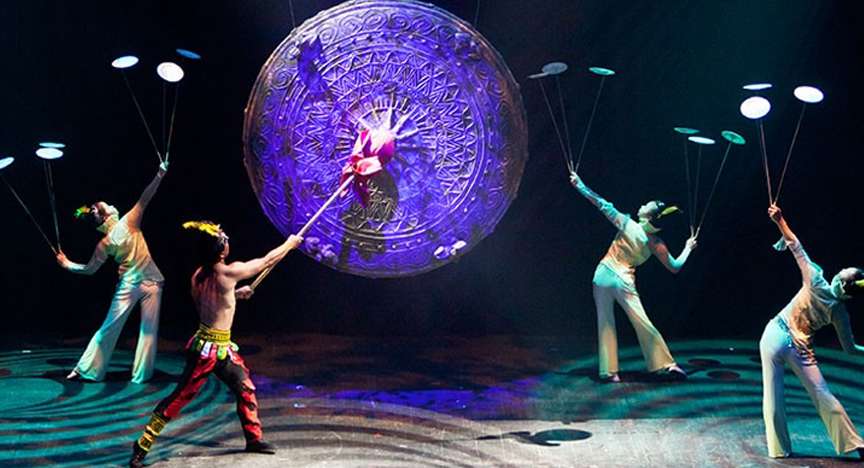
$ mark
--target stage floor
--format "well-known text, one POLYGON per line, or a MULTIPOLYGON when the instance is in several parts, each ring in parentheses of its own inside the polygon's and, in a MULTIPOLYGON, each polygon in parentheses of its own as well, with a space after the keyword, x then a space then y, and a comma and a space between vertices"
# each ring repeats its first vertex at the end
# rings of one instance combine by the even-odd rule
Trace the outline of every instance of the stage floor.
MULTIPOLYGON (((761 417, 761 373, 755 341, 673 341, 673 355, 692 376, 680 384, 656 382, 643 373, 638 346, 621 349, 623 384, 603 384, 596 381, 593 344, 563 338, 495 336, 464 338, 383 339, 309 335, 269 336, 237 336, 257 387, 266 437, 280 448, 276 455, 245 454, 231 394, 214 376, 180 418, 167 426, 146 463, 164 467, 245 466, 463 466, 639 466, 844 466, 858 460, 837 457, 808 397, 791 372, 787 376, 787 407, 794 448, 802 456, 783 460, 767 459, 761 417)), ((140 433, 156 403, 171 391, 182 366, 181 342, 161 341, 157 375, 148 385, 128 383, 131 341, 122 342, 105 383, 69 383, 63 379, 86 342, 79 340, 38 344, 21 340, 0 355, 0 466, 95 466, 126 464, 132 442, 140 433)), ((860 381, 860 365, 837 350, 818 348, 817 355, 830 386, 856 423, 864 421, 864 385, 860 381)))

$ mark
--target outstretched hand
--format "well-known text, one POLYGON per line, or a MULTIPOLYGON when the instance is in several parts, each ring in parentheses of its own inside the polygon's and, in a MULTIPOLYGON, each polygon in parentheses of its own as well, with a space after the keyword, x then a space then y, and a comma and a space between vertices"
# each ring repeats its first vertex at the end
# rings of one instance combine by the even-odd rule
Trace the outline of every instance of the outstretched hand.
POLYGON ((293 234, 289 236, 289 238, 285 241, 288 246, 289 251, 292 250, 296 249, 302 243, 303 239, 303 237, 293 234))
POLYGON ((691 251, 695 249, 698 244, 696 235, 691 237, 686 240, 685 244, 685 248, 691 251))
POLYGON ((58 264, 59 265, 65 269, 69 263, 70 263, 68 259, 62 251, 58 251, 55 258, 58 264))
POLYGON ((235 290, 235 298, 242 300, 247 300, 251 298, 254 293, 254 291, 251 287, 247 285, 239 288, 235 290))
POLYGON ((583 183, 578 175, 575 171, 571 171, 570 174, 570 181, 571 185, 575 188, 579 188, 577 187, 583 184, 583 183))
POLYGON ((167 173, 169 164, 167 160, 161 163, 158 170, 157 175, 158 177, 162 177, 167 173))
POLYGON ((775 204, 769 205, 768 212, 769 218, 774 222, 778 224, 783 220, 783 216, 781 208, 775 204))

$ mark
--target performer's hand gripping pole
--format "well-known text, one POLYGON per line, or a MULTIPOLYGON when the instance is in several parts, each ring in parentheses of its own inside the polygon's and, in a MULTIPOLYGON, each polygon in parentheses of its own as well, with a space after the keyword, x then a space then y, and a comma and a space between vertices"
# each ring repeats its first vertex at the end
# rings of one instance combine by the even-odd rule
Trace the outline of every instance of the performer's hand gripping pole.
MULTIPOLYGON (((356 176, 352 174, 344 180, 341 185, 307 222, 296 235, 300 237, 303 237, 328 207, 350 186, 356 176)), ((250 286, 253 291, 257 288, 262 281, 266 278, 275 266, 275 264, 272 266, 267 268, 261 272, 250 286)))

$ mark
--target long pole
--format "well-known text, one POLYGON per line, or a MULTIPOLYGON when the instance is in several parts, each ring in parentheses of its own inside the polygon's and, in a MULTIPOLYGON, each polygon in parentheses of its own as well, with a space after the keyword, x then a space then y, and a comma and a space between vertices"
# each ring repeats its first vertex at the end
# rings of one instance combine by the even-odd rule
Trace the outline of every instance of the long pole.
POLYGON ((788 150, 778 186, 777 191, 774 197, 774 204, 776 204, 779 199, 791 157, 797 138, 799 132, 806 108, 806 103, 803 103, 792 139, 788 150))
POLYGON ((124 71, 120 71, 127 89, 129 92, 141 120, 144 126, 160 164, 164 161, 163 160, 149 125, 145 117, 135 94, 124 71))
POLYGON ((559 142, 568 172, 573 172, 574 170, 571 157, 566 148, 562 134, 557 122, 557 119, 554 112, 541 78, 538 81, 538 82, 551 119, 552 119, 552 124, 559 142))
MULTIPOLYGON (((322 214, 338 197, 342 193, 348 188, 355 178, 355 175, 351 174, 340 186, 307 222, 296 235, 303 237, 322 214)), ((264 278, 266 278, 275 266, 276 264, 263 270, 253 282, 250 286, 253 291, 260 285, 264 278)))
POLYGON ((702 226, 709 207, 711 203, 713 197, 726 162, 727 158, 733 143, 729 142, 726 149, 717 173, 714 180, 711 191, 709 193, 704 210, 703 211, 699 222, 697 226, 695 234, 698 236, 702 226))
POLYGON ((761 119, 759 119, 757 124, 760 136, 760 145, 762 153, 763 167, 765 176, 769 202, 769 206, 775 202, 772 194, 772 187, 770 177, 770 172, 768 162, 763 123, 761 119))
POLYGON ((15 190, 9 183, 1 173, 0 178, 7 187, 11 192, 20 205, 24 210, 33 224, 37 229, 54 254, 56 255, 58 251, 52 244, 43 230, 36 220, 27 206, 15 190))
POLYGON ((62 250, 60 240, 59 225, 56 204, 56 199, 53 180, 53 175, 51 165, 49 161, 45 160, 44 159, 43 164, 46 180, 46 185, 48 193, 50 206, 52 214, 55 232, 55 236, 58 250, 62 250))
POLYGON ((606 76, 601 76, 600 84, 597 91, 592 109, 586 129, 582 141, 579 152, 574 165, 575 171, 578 171, 587 141, 598 106, 600 97, 602 92, 606 76))

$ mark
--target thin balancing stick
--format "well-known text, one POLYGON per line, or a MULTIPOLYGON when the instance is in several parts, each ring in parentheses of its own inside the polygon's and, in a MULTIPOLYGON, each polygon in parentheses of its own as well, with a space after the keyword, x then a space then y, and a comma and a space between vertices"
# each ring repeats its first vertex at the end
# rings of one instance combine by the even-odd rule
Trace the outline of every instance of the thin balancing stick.
POLYGON ((474 26, 475 28, 479 28, 479 18, 480 14, 481 0, 476 0, 476 5, 474 19, 474 26))
POLYGON ((560 82, 559 75, 555 75, 555 81, 559 99, 559 105, 562 116, 564 135, 566 139, 567 151, 567 155, 569 162, 568 168, 575 168, 573 160, 573 155, 570 132, 568 122, 567 114, 560 82))
POLYGON ((695 224, 696 217, 696 213, 698 210, 698 197, 701 175, 701 169, 702 145, 700 144, 698 148, 696 164, 695 179, 694 188, 693 203, 693 207, 691 215, 693 224, 695 224))
POLYGON ((587 141, 598 106, 600 97, 602 92, 606 76, 602 76, 595 98, 591 113, 589 119, 582 141, 579 152, 574 165, 574 170, 578 172, 579 167, 581 163, 582 158, 587 141))
POLYGON ((541 78, 538 82, 551 119, 564 157, 568 172, 574 172, 574 169, 571 163, 571 160, 567 152, 567 150, 552 107, 541 78))
MULTIPOLYGON (((296 235, 302 237, 303 237, 322 214, 338 197, 342 193, 348 188, 356 176, 352 174, 340 186, 307 222, 296 235)), ((269 267, 262 271, 250 286, 253 292, 260 284, 269 274, 276 265, 275 263, 273 266, 269 267)))
POLYGON ((177 105, 179 99, 179 95, 180 83, 178 82, 175 88, 175 92, 173 105, 170 119, 170 123, 169 127, 167 144, 165 152, 165 156, 164 160, 166 163, 169 161, 171 144, 174 131, 174 125, 176 113, 177 105))
POLYGON ((708 209, 710 205, 726 162, 729 153, 733 143, 729 142, 726 149, 717 173, 714 180, 711 191, 709 193, 704 210, 703 211, 695 232, 695 235, 698 236, 705 219, 708 209))
POLYGON ((685 173, 687 188, 687 197, 688 211, 689 225, 691 233, 691 236, 695 235, 692 194, 692 186, 690 174, 690 168, 688 150, 688 141, 685 137, 684 142, 684 159, 685 173))
POLYGON ((166 126, 166 95, 167 93, 166 84, 163 80, 162 85, 162 100, 161 123, 161 131, 162 129, 161 138, 161 142, 164 149, 166 142, 166 133, 167 135, 166 126))
POLYGON ((806 103, 803 103, 792 139, 788 150, 778 186, 777 191, 775 195, 773 204, 776 204, 779 199, 785 177, 791 157, 791 155, 797 139, 806 108, 806 103))
POLYGON ((148 136, 159 160, 160 164, 163 162, 162 156, 155 141, 155 139, 144 115, 140 105, 125 73, 122 69, 121 74, 135 106, 141 120, 144 126, 148 136))
POLYGON ((46 160, 43 160, 43 168, 45 173, 46 183, 49 198, 49 202, 52 214, 55 232, 55 236, 58 250, 62 250, 61 246, 59 229, 59 225, 56 204, 56 199, 53 180, 53 174, 50 162, 46 160))
POLYGON ((37 229, 54 254, 56 255, 58 251, 53 245, 50 241, 45 233, 34 217, 29 209, 12 186, 8 182, 2 174, 0 174, 0 178, 7 187, 12 193, 15 198, 26 213, 33 224, 37 229))
POLYGON ((764 127, 761 119, 759 119, 757 125, 759 130, 760 136, 760 145, 762 152, 763 167, 766 180, 767 191, 768 193, 769 205, 773 203, 774 199, 772 193, 772 187, 770 178, 770 174, 767 156, 767 151, 765 142, 764 127))

